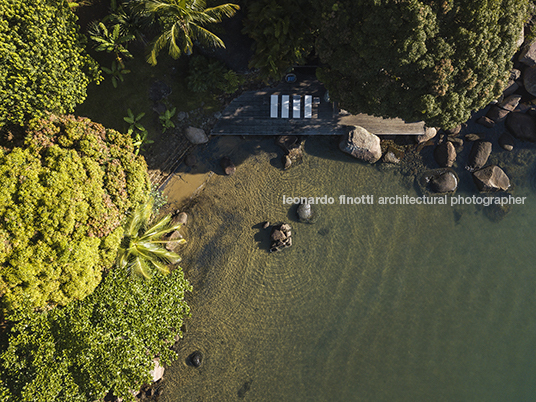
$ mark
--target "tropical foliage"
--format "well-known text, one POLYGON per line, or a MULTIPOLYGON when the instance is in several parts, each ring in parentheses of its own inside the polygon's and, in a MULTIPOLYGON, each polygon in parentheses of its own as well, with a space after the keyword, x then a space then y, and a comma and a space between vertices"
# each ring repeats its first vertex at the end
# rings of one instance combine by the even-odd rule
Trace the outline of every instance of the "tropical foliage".
POLYGON ((233 71, 226 68, 221 61, 204 57, 197 54, 190 59, 187 80, 187 85, 189 89, 195 92, 203 92, 219 90, 224 93, 230 94, 236 92, 241 84, 244 82, 244 78, 233 71))
POLYGON ((339 101, 342 107, 352 112, 360 112, 391 117, 400 117, 408 121, 425 120, 429 125, 448 128, 467 120, 471 112, 483 107, 499 95, 507 81, 512 58, 525 16, 527 0, 453 1, 423 1, 329 0, 315 3, 321 7, 316 49, 321 59, 327 66, 319 75, 330 91, 330 96, 339 101))
POLYGON ((250 62, 250 67, 260 70, 261 76, 265 78, 281 79, 287 69, 293 66, 304 63, 308 55, 312 52, 314 41, 314 27, 313 23, 314 9, 310 0, 246 0, 247 17, 244 22, 244 33, 248 34, 254 41, 253 49, 254 55, 250 62))
POLYGON ((124 80, 123 75, 130 73, 130 70, 127 69, 123 67, 121 63, 118 63, 114 60, 112 63, 111 68, 109 69, 105 67, 101 67, 103 71, 111 76, 112 83, 115 89, 116 88, 117 88, 119 82, 123 82, 124 80))
POLYGON ((149 189, 146 166, 142 158, 135 156, 131 138, 83 118, 51 116, 33 123, 27 134, 24 147, 0 150, 0 267, 0 293, 3 307, 12 310, 26 297, 34 307, 59 304, 64 305, 75 299, 82 299, 93 291, 100 281, 102 271, 113 266, 123 233, 123 218, 127 211, 146 200, 149 189))
POLYGON ((223 18, 233 16, 240 6, 233 4, 225 4, 207 8, 204 0, 142 0, 141 2, 147 15, 153 16, 160 21, 162 31, 152 43, 152 48, 147 60, 151 64, 155 65, 160 51, 167 47, 170 57, 177 58, 184 54, 192 54, 195 41, 205 47, 224 47, 223 41, 204 26, 221 22, 223 18))
POLYGON ((90 81, 100 81, 97 64, 84 52, 84 38, 77 31, 76 17, 64 0, 0 0, 0 53, 2 61, 0 65, 0 128, 7 123, 22 125, 31 118, 44 116, 46 111, 57 113, 72 112, 77 104, 82 103, 86 96, 86 87, 90 81))
POLYGON ((128 116, 123 118, 129 125, 127 132, 133 139, 133 145, 135 149, 134 154, 138 156, 139 151, 143 149, 144 144, 150 144, 155 141, 148 139, 148 133, 145 127, 141 123, 140 121, 145 115, 144 111, 138 114, 134 114, 131 109, 127 109, 128 116))
POLYGON ((91 25, 89 32, 90 37, 97 45, 95 49, 97 51, 103 51, 115 54, 116 59, 121 66, 123 65, 122 57, 133 58, 132 54, 127 49, 127 44, 135 38, 134 35, 127 33, 122 29, 120 24, 115 25, 109 29, 103 22, 98 22, 91 25))
POLYGON ((159 356, 161 363, 168 364, 178 357, 171 347, 180 331, 184 317, 189 315, 189 308, 184 300, 184 293, 192 289, 178 266, 168 276, 156 272, 151 281, 132 280, 125 270, 111 270, 93 294, 81 301, 74 302, 63 308, 57 308, 41 314, 26 310, 11 318, 15 321, 8 333, 8 345, 3 345, 0 357, 0 395, 5 402, 32 401, 63 402, 90 401, 101 400, 110 390, 115 395, 129 401, 134 400, 130 390, 139 389, 142 384, 150 382, 149 372, 153 367, 153 358, 159 356))
MULTIPOLYGON (((146 279, 150 279, 155 271, 166 274, 170 272, 169 264, 175 264, 181 261, 181 257, 176 253, 168 250, 163 246, 171 242, 163 236, 180 229, 181 224, 171 224, 171 215, 166 216, 151 225, 149 224, 153 210, 153 202, 148 202, 143 205, 138 206, 133 212, 128 219, 125 226, 124 237, 118 252, 117 261, 117 265, 119 269, 127 269, 132 275, 146 279)), ((173 242, 178 244, 182 244, 186 242, 182 237, 173 242)))
POLYGON ((176 127, 172 119, 176 112, 176 108, 174 107, 171 109, 167 109, 163 114, 159 116, 159 119, 162 125, 163 131, 164 132, 168 129, 176 127))

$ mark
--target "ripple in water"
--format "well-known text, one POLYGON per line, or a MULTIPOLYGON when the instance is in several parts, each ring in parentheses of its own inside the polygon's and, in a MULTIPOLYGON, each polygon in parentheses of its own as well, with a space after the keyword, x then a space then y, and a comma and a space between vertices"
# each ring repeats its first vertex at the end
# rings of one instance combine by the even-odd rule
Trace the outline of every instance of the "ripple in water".
POLYGON ((267 141, 259 143, 268 152, 257 152, 239 166, 234 177, 215 177, 196 204, 191 207, 183 267, 195 290, 189 300, 193 310, 184 339, 179 344, 179 360, 167 369, 164 401, 227 401, 240 399, 257 401, 530 401, 535 391, 536 310, 533 233, 536 222, 534 197, 528 197, 528 204, 514 207, 500 223, 493 223, 475 206, 386 206, 376 204, 380 196, 416 194, 402 185, 396 173, 357 163, 337 152, 330 140, 309 139, 304 163, 285 172, 270 165, 279 151, 267 141), (282 196, 340 196, 375 195, 376 205, 320 205, 318 221, 311 225, 298 223, 289 205, 282 205, 282 196), (291 223, 294 245, 280 253, 267 252, 267 234, 259 225, 263 221, 291 223), (185 360, 195 349, 203 352, 203 364, 198 368, 186 365, 185 360))

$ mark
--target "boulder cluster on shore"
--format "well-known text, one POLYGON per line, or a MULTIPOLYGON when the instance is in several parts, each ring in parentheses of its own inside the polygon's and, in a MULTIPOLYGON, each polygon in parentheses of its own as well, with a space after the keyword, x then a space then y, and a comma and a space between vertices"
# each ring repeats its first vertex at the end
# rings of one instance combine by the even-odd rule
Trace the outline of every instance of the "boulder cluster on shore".
MULTIPOLYGON (((512 174, 522 174, 520 167, 525 168, 524 174, 532 175, 534 172, 529 168, 535 158, 525 153, 521 156, 514 151, 532 150, 536 141, 536 106, 533 101, 536 96, 536 39, 521 49, 516 57, 509 81, 501 97, 482 111, 475 113, 475 117, 464 124, 448 130, 429 128, 421 135, 411 138, 404 136, 378 136, 361 127, 349 126, 346 133, 340 140, 339 149, 365 162, 386 165, 404 165, 404 156, 412 152, 421 155, 422 166, 410 169, 421 192, 427 195, 435 195, 453 194, 470 174, 474 183, 473 190, 482 193, 496 193, 512 191, 512 174), (426 161, 426 154, 431 157, 426 161)), ((471 187, 464 186, 466 191, 471 187)))

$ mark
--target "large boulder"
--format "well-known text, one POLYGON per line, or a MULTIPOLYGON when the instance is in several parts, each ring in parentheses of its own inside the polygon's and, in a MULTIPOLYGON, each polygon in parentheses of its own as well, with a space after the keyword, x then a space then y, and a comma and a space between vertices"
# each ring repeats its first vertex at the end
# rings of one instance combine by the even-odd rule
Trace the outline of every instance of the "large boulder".
POLYGON ((519 55, 519 59, 518 60, 522 63, 528 66, 532 66, 536 65, 536 40, 534 40, 525 46, 523 48, 519 55))
POLYGON ((349 154, 358 159, 360 159, 370 163, 375 163, 381 158, 382 154, 379 137, 369 132, 361 126, 351 126, 347 134, 343 136, 339 144, 339 148, 344 152, 349 154))
POLYGON ((436 128, 432 127, 425 127, 425 131, 423 135, 418 135, 415 137, 418 144, 426 142, 436 137, 437 133, 438 132, 436 128))
POLYGON ((423 194, 451 194, 456 192, 459 181, 458 177, 452 169, 446 168, 441 168, 424 172, 419 178, 418 183, 423 194))
POLYGON ((430 188, 433 192, 442 194, 443 193, 449 193, 453 192, 457 189, 458 181, 457 177, 451 172, 446 172, 437 176, 433 176, 430 180, 430 188))
POLYGON ((470 153, 468 162, 465 168, 471 172, 472 172, 481 168, 485 165, 491 153, 492 149, 492 143, 488 141, 480 140, 474 142, 470 153))
POLYGON ((534 65, 534 66, 526 68, 523 73, 523 84, 527 92, 529 92, 531 95, 536 96, 536 65, 534 65))
POLYGON ((515 95, 511 95, 507 97, 503 100, 497 103, 497 107, 498 106, 503 109, 511 112, 515 110, 521 100, 522 96, 517 94, 515 95))
POLYGON ((160 360, 159 358, 155 358, 153 359, 154 367, 150 372, 153 382, 156 382, 162 379, 165 370, 163 366, 161 366, 159 362, 160 360))
POLYGON ((536 142, 536 121, 532 115, 515 112, 509 114, 506 120, 506 126, 515 138, 524 141, 536 142))
POLYGON ((451 141, 447 141, 440 144, 435 148, 434 153, 434 157, 439 166, 444 167, 451 167, 456 159, 456 152, 455 147, 451 141))
POLYGON ((473 173, 473 179, 480 192, 487 192, 506 191, 510 186, 510 181, 507 175, 502 169, 495 165, 492 165, 485 168, 479 170, 473 173))
POLYGON ((197 128, 190 126, 185 131, 185 135, 188 140, 193 144, 200 144, 207 143, 209 140, 204 130, 199 128, 197 128))
POLYGON ((516 109, 521 99, 521 95, 510 95, 500 102, 495 105, 491 106, 486 115, 490 119, 495 122, 499 122, 505 119, 508 114, 516 109))

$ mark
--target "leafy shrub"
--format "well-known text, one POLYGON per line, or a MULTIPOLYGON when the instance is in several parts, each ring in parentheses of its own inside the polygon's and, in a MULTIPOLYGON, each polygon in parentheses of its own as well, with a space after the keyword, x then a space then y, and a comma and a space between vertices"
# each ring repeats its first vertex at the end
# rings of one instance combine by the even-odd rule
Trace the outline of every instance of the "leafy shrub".
POLYGON ((115 395, 128 400, 134 400, 129 390, 139 389, 142 384, 150 382, 150 371, 153 367, 152 359, 157 356, 166 364, 177 358, 177 354, 171 349, 176 335, 180 335, 183 317, 189 315, 189 308, 184 300, 184 293, 192 289, 185 279, 181 267, 176 267, 168 276, 156 273, 150 281, 135 280, 124 270, 112 270, 93 293, 83 300, 41 314, 25 310, 12 318, 16 320, 9 332, 9 345, 0 356, 0 395, 3 401, 59 401, 93 401, 103 397, 110 389, 115 395))
POLYGON ((145 201, 149 190, 145 160, 135 156, 131 138, 84 118, 50 116, 49 118, 36 121, 27 133, 25 147, 0 151, 0 261, 0 293, 4 309, 16 308, 22 298, 28 298, 34 307, 42 307, 48 304, 66 304, 74 299, 82 299, 93 291, 100 281, 103 270, 112 266, 123 234, 122 222, 126 212, 133 206, 145 201))
POLYGON ((332 98, 340 102, 341 107, 355 113, 363 113, 402 118, 407 121, 425 120, 430 126, 449 128, 467 120, 473 111, 480 109, 499 96, 508 79, 511 62, 526 13, 527 0, 461 1, 446 1, 432 2, 417 0, 399 1, 349 0, 317 1, 322 9, 316 46, 320 59, 327 65, 318 75, 326 85, 332 98))
POLYGON ((215 88, 225 93, 233 93, 237 91, 239 86, 244 82, 243 78, 235 72, 226 68, 224 64, 220 61, 197 55, 192 57, 189 62, 189 69, 187 79, 187 85, 189 89, 195 92, 206 92, 215 88))
POLYGON ((314 26, 312 22, 314 14, 314 8, 310 0, 245 0, 247 15, 244 21, 244 32, 254 40, 253 49, 255 53, 249 63, 252 68, 259 69, 261 76, 265 78, 281 79, 288 68, 299 64, 303 64, 313 49, 314 39, 314 26))
POLYGON ((0 66, 0 128, 7 123, 22 125, 31 118, 44 116, 45 111, 60 113, 72 112, 77 104, 82 103, 86 96, 86 88, 89 82, 100 80, 97 63, 84 52, 84 37, 79 33, 75 15, 64 0, 0 0, 0 52, 2 59, 0 66))

